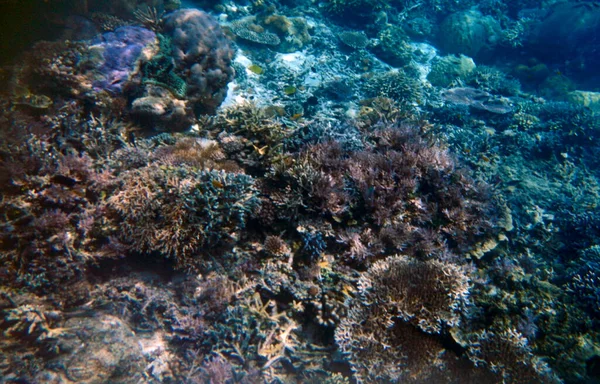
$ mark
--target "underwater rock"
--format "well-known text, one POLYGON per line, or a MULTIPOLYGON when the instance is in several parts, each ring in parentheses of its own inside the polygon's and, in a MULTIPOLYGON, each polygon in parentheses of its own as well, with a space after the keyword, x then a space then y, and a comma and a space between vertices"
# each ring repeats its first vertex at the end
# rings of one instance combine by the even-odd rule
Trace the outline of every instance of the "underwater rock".
POLYGON ((193 121, 194 117, 187 105, 185 101, 175 98, 172 93, 161 87, 157 86, 148 85, 143 96, 134 100, 131 106, 131 115, 138 121, 145 126, 160 131, 182 131, 190 127, 193 121))
POLYGON ((477 57, 492 49, 499 39, 501 30, 497 21, 492 16, 483 16, 479 11, 473 10, 457 12, 450 15, 441 23, 438 38, 442 49, 450 53, 463 54, 473 57, 477 57))
POLYGON ((341 42, 347 46, 353 49, 358 50, 363 49, 367 47, 369 43, 369 39, 363 31, 358 32, 354 31, 342 31, 338 36, 341 42))
POLYGON ((74 382, 90 384, 97 384, 109 382, 130 383, 139 383, 142 379, 141 374, 144 370, 144 360, 140 344, 131 329, 119 318, 108 315, 99 315, 95 317, 75 317, 66 321, 57 342, 62 353, 51 365, 57 369, 53 371, 48 370, 38 374, 35 382, 74 382))

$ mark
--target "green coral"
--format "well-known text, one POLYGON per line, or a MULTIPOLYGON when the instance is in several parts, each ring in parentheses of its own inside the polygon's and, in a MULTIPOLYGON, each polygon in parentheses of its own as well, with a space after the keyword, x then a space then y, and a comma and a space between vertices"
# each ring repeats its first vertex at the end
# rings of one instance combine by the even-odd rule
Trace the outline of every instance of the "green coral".
POLYGON ((171 39, 161 34, 157 34, 159 41, 159 53, 150 60, 144 63, 141 68, 142 74, 142 82, 145 84, 153 84, 165 87, 172 92, 177 97, 181 99, 185 98, 187 87, 185 80, 175 73, 175 66, 172 57, 172 46, 171 39))

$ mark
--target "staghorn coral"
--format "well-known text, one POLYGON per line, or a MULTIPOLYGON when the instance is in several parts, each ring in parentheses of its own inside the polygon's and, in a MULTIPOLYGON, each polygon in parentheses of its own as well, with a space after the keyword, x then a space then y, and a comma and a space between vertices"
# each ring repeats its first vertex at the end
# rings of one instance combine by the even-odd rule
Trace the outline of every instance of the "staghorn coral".
POLYGON ((229 239, 235 238, 235 232, 244 227, 246 220, 259 205, 253 180, 250 176, 213 170, 198 170, 185 166, 173 167, 150 166, 127 172, 122 178, 120 191, 109 198, 109 206, 122 217, 122 239, 134 250, 141 252, 157 252, 174 258, 179 268, 194 269, 201 262, 203 255, 212 253, 206 246, 216 247, 223 244, 229 239))
POLYGON ((469 289, 469 279, 462 268, 452 264, 438 261, 421 261, 402 256, 393 256, 374 264, 358 281, 358 294, 347 301, 348 313, 335 330, 335 340, 341 351, 348 360, 358 382, 401 382, 420 383, 437 382, 444 383, 476 381, 475 377, 490 383, 485 379, 486 373, 476 369, 465 361, 461 361, 450 351, 445 350, 440 339, 427 333, 439 333, 443 327, 457 326, 459 312, 464 309, 469 289))
POLYGON ((104 196, 114 188, 114 177, 109 170, 102 169, 99 159, 103 151, 118 145, 111 131, 95 131, 97 124, 102 127, 102 122, 93 120, 84 125, 77 116, 69 114, 47 124, 53 127, 41 135, 25 135, 25 145, 12 146, 5 144, 0 163, 6 182, 2 188, 3 198, 0 204, 3 231, 0 235, 0 258, 3 264, 2 274, 7 284, 26 287, 30 289, 51 291, 59 288, 65 281, 75 282, 82 279, 89 265, 103 258, 121 256, 123 249, 113 236, 115 228, 104 210, 104 196), (61 152, 63 142, 72 142, 72 148, 86 140, 90 140, 88 153, 79 154, 74 150, 61 152), (72 130, 63 129, 78 121, 78 126, 72 130))
POLYGON ((441 383, 448 384, 477 383, 502 383, 494 379, 493 374, 477 367, 465 359, 459 358, 451 351, 446 349, 440 340, 433 336, 425 334, 408 324, 397 321, 392 324, 383 322, 375 306, 364 309, 350 309, 349 320, 344 320, 336 330, 335 338, 341 351, 350 363, 355 381, 359 383, 412 383, 416 384, 441 383))
POLYGON ((325 254, 319 258, 317 263, 294 269, 292 260, 270 260, 263 266, 263 282, 260 287, 262 291, 274 297, 289 297, 290 301, 286 303, 296 316, 301 316, 322 327, 335 327, 347 316, 348 311, 347 300, 354 294, 358 273, 334 260, 333 256, 325 254))
POLYGON ((211 355, 224 357, 233 372, 240 382, 287 382, 291 381, 310 382, 315 379, 328 377, 325 367, 332 351, 329 346, 325 346, 317 339, 305 337, 303 330, 304 326, 293 316, 293 312, 281 307, 280 303, 259 292, 259 284, 249 280, 236 296, 237 305, 229 307, 204 335, 203 344, 210 345, 211 355))

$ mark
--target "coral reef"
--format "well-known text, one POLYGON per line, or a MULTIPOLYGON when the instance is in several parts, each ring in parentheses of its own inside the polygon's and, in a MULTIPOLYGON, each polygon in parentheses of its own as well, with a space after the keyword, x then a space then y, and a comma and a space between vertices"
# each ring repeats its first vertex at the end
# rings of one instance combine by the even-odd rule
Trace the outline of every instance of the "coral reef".
POLYGON ((472 59, 463 55, 458 56, 454 55, 447 55, 449 56, 437 57, 432 65, 431 70, 427 76, 427 80, 436 86, 443 87, 451 86, 467 78, 469 74, 475 70, 476 66, 472 59))
POLYGON ((453 160, 442 149, 430 146, 420 135, 418 128, 407 124, 375 130, 371 139, 379 144, 375 149, 351 152, 345 151, 336 143, 330 142, 309 146, 287 173, 294 189, 300 193, 307 208, 332 216, 341 222, 349 222, 358 217, 374 226, 373 233, 368 242, 376 254, 384 250, 407 250, 423 257, 447 252, 445 236, 452 236, 451 244, 463 250, 482 233, 490 232, 491 224, 487 220, 487 215, 493 215, 484 187, 478 187, 455 168, 453 160))
POLYGON ((600 296, 599 126, 595 42, 589 39, 600 9, 590 1, 550 4, 538 1, 372 0, 192 2, 206 9, 181 9, 177 0, 96 1, 60 0, 37 4, 6 2, 0 16, 3 32, 19 7, 25 21, 38 20, 40 25, 17 29, 32 49, 0 60, 0 377, 2 382, 303 383, 574 383, 598 381, 600 296), (562 19, 579 21, 569 32, 556 24, 562 19), (549 54, 546 48, 573 43, 561 52, 549 54), (556 42, 541 42, 541 34, 555 37, 556 42))
POLYGON ((400 27, 394 26, 390 26, 380 31, 377 37, 377 43, 373 44, 372 49, 374 53, 384 61, 395 67, 402 67, 410 63, 412 56, 412 48, 409 43, 409 40, 404 31, 400 27))
POLYGON ((254 16, 234 21, 230 26, 231 31, 240 38, 255 43, 273 46, 279 45, 281 42, 280 38, 274 33, 265 31, 264 28, 256 24, 254 16))

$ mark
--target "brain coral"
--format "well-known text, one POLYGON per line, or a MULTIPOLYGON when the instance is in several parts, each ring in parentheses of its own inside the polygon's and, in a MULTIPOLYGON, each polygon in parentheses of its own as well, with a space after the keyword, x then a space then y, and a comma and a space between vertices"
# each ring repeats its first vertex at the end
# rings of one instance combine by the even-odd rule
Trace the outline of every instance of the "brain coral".
POLYGON ((171 13, 165 17, 164 31, 172 40, 172 53, 178 73, 184 74, 184 78, 187 84, 187 97, 195 113, 212 113, 220 105, 226 94, 226 85, 233 77, 234 71, 231 65, 233 53, 230 43, 215 19, 207 13, 194 9, 183 9, 171 13))

